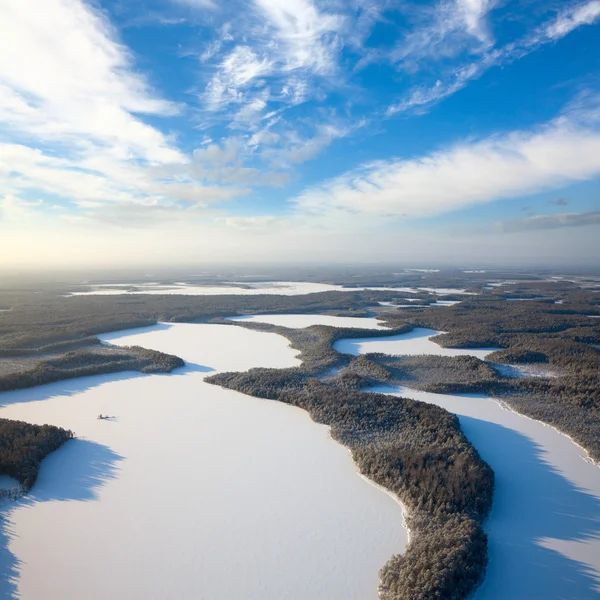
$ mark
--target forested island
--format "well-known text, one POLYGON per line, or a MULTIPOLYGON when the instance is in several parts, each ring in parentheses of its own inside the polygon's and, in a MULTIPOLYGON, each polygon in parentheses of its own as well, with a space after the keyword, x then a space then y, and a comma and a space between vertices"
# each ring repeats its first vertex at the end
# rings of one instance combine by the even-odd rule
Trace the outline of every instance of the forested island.
MULTIPOLYGON (((573 437, 595 458, 600 460, 600 321, 600 288, 582 278, 549 281, 545 275, 504 274, 511 282, 489 286, 490 274, 458 274, 454 272, 368 277, 355 285, 404 286, 415 288, 410 294, 387 290, 355 290, 315 293, 308 296, 191 296, 157 295, 64 297, 71 286, 54 286, 40 290, 1 290, 0 299, 10 310, 0 313, 0 392, 73 377, 121 371, 168 372, 184 364, 178 357, 137 347, 113 348, 100 345, 96 334, 163 322, 209 322, 282 334, 300 354, 301 366, 285 369, 261 369, 210 376, 207 381, 257 397, 277 400, 306 410, 315 421, 331 426, 332 437, 349 448, 360 472, 399 497, 407 508, 411 539, 405 555, 395 556, 382 568, 380 591, 384 599, 465 599, 482 580, 487 562, 487 543, 483 525, 493 502, 494 474, 461 431, 457 417, 441 408, 417 401, 360 391, 378 383, 397 384, 436 393, 479 392, 504 400, 517 411, 550 424, 573 437), (418 326, 447 332, 434 339, 441 346, 457 348, 500 347, 484 361, 471 357, 365 355, 357 357, 337 353, 332 345, 342 338, 394 336, 418 326), (225 317, 262 313, 312 313, 351 316, 376 316, 388 327, 374 330, 316 326, 298 330, 259 323, 226 321, 225 317), (525 379, 502 369, 502 365, 547 367, 553 375, 525 379), (460 288, 462 292, 436 293, 424 288, 460 288), (454 305, 431 305, 440 300, 460 302, 454 305)), ((52 427, 32 437, 25 424, 8 421, 3 431, 12 448, 26 448, 35 459, 35 474, 41 458, 73 434, 52 427)), ((18 461, 0 461, 0 473, 10 475, 29 488, 36 479, 19 471, 18 461)))

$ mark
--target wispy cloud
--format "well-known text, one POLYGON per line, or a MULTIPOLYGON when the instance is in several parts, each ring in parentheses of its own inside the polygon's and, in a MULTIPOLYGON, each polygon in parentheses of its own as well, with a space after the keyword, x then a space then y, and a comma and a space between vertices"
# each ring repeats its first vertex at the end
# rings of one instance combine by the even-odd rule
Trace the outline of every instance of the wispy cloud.
POLYGON ((565 228, 593 226, 600 226, 600 211, 593 211, 582 213, 571 213, 548 215, 535 215, 522 219, 502 221, 495 224, 495 229, 504 233, 508 233, 538 230, 545 230, 565 228))
POLYGON ((466 50, 479 53, 492 45, 493 41, 488 20, 488 14, 498 4, 498 0, 444 0, 431 7, 427 5, 420 10, 420 23, 404 37, 391 54, 391 60, 406 69, 416 70, 422 62, 434 59, 454 57, 466 50))
POLYGON ((254 0, 257 8, 265 16, 268 31, 267 35, 273 34, 278 43, 273 45, 272 50, 278 57, 278 61, 287 72, 300 69, 319 74, 331 73, 337 68, 338 36, 345 25, 345 19, 342 15, 319 10, 313 0, 288 0, 284 2, 277 0, 254 0))
POLYGON ((595 0, 574 5, 562 11, 555 20, 542 27, 534 36, 533 43, 546 38, 554 40, 560 39, 575 29, 583 25, 590 25, 597 21, 600 17, 600 1, 595 0))
POLYGON ((303 163, 314 158, 326 147, 332 142, 337 139, 342 138, 349 134, 349 129, 331 124, 319 124, 317 128, 316 132, 312 137, 304 138, 294 134, 288 137, 285 148, 281 150, 276 150, 266 155, 272 156, 275 164, 279 164, 284 166, 290 163, 294 164, 303 163))
POLYGON ((78 146, 81 139, 113 148, 120 154, 155 162, 175 162, 184 160, 182 155, 159 130, 144 123, 136 115, 173 115, 179 110, 176 105, 161 98, 134 69, 130 53, 116 38, 115 32, 104 16, 79 0, 48 0, 44 2, 44 10, 39 10, 39 4, 33 0, 0 4, 0 111, 4 127, 40 138, 56 140, 78 146))
POLYGON ((398 113, 426 108, 461 90, 470 82, 479 78, 492 67, 505 66, 537 50, 547 44, 557 41, 581 26, 590 25, 600 20, 600 0, 593 0, 573 4, 516 42, 512 42, 502 47, 487 49, 478 60, 468 62, 452 70, 449 75, 444 75, 431 86, 418 86, 409 91, 403 99, 389 107, 385 113, 389 116, 398 113))
POLYGON ((312 0, 290 0, 284 3, 277 0, 253 0, 241 19, 235 20, 235 25, 228 24, 219 38, 210 42, 201 55, 201 62, 210 65, 214 72, 202 96, 207 109, 214 111, 223 109, 230 104, 242 105, 242 112, 250 105, 266 109, 270 101, 280 104, 298 104, 306 98, 308 80, 313 77, 331 75, 337 71, 337 63, 341 44, 340 37, 348 22, 344 15, 319 9, 312 0))
MULTIPOLYGON (((496 48, 493 18, 502 0, 444 0, 428 3, 394 3, 384 0, 257 0, 221 3, 211 0, 175 0, 148 21, 168 26, 174 72, 195 69, 196 78, 192 90, 157 71, 154 78, 141 71, 158 56, 148 52, 143 62, 126 47, 107 15, 88 0, 44 0, 43 12, 36 1, 0 2, 0 208, 3 224, 24 221, 37 214, 72 223, 140 225, 214 223, 234 232, 267 230, 284 222, 332 229, 393 217, 426 217, 501 198, 554 187, 598 175, 600 115, 590 99, 583 98, 558 119, 536 129, 456 144, 415 159, 365 162, 361 167, 312 187, 290 203, 295 215, 288 220, 279 217, 227 214, 227 203, 244 198, 251 213, 260 194, 279 195, 282 206, 289 194, 275 190, 304 175, 297 165, 319 158, 329 146, 372 123, 355 105, 378 92, 366 89, 372 73, 358 72, 354 67, 372 51, 381 52, 408 80, 424 65, 444 65, 426 72, 431 84, 413 87, 388 111, 388 115, 426 107, 455 92, 494 66, 505 65, 546 44, 555 43, 574 29, 600 20, 600 0, 572 3, 518 41, 496 48), (378 45, 370 35, 379 20, 391 39, 403 38, 378 45), (170 101, 169 97, 189 97, 189 106, 170 101), (414 28, 407 33, 403 28, 408 20, 414 28), (317 215, 334 216, 327 224, 317 215)), ((377 103, 374 121, 386 108, 377 103)))
POLYGON ((422 157, 408 160, 395 160, 370 163, 305 192, 293 200, 299 213, 329 215, 350 213, 383 217, 429 217, 500 199, 524 195, 546 189, 558 188, 571 182, 589 179, 600 175, 600 123, 596 121, 594 129, 590 127, 589 115, 596 115, 593 104, 588 116, 580 110, 572 113, 567 112, 546 125, 530 131, 519 131, 478 141, 464 142, 422 157))
MULTIPOLYGON (((222 110, 229 104, 234 103, 241 104, 246 102, 247 98, 245 92, 256 79, 270 75, 275 65, 266 57, 260 57, 250 48, 246 46, 236 46, 231 52, 220 64, 217 72, 207 85, 204 96, 208 110, 222 110)), ((257 98, 249 98, 249 104, 255 103, 257 98)), ((261 83, 259 87, 265 87, 261 83)))

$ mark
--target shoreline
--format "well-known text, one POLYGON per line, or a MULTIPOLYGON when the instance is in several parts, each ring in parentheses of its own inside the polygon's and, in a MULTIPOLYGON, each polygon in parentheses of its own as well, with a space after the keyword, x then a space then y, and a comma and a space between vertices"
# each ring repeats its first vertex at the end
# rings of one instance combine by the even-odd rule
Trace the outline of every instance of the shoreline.
POLYGON ((600 461, 597 461, 591 457, 588 450, 577 442, 568 434, 562 431, 556 427, 538 419, 529 416, 518 411, 509 405, 506 401, 498 399, 493 396, 488 397, 495 402, 504 410, 514 413, 523 418, 533 421, 553 430, 562 436, 566 438, 581 451, 581 459, 585 462, 591 464, 600 469, 600 461))

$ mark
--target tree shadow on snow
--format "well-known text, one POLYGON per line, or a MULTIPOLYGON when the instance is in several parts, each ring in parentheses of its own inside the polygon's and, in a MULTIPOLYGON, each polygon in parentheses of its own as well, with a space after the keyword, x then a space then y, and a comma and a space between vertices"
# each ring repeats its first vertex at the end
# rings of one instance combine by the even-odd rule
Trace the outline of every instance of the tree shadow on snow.
POLYGON ((168 377, 184 376, 190 373, 209 373, 214 372, 213 368, 195 363, 186 362, 185 366, 176 369, 170 373, 144 373, 137 371, 126 371, 73 378, 23 389, 0 392, 0 408, 13 404, 41 401, 60 396, 73 396, 104 384, 151 376, 168 377))
POLYGON ((492 511, 486 526, 489 538, 489 552, 490 560, 485 581, 474 596, 474 600, 538 599, 549 600, 585 600, 599 597, 600 573, 584 562, 571 558, 545 546, 555 540, 573 541, 600 540, 600 498, 576 486, 545 460, 542 447, 527 437, 509 428, 490 422, 460 415, 461 426, 465 434, 495 471, 496 483, 492 511))
MULTIPOLYGON (((22 563, 10 550, 8 545, 15 536, 10 515, 15 511, 34 507, 37 503, 51 501, 69 501, 90 502, 98 499, 98 491, 108 482, 118 476, 119 463, 124 459, 107 446, 83 439, 74 439, 67 442, 60 448, 45 458, 42 463, 37 481, 30 493, 22 499, 4 506, 0 513, 0 600, 17 598, 17 583, 22 563)), ((40 538, 44 536, 44 531, 38 531, 40 538)))

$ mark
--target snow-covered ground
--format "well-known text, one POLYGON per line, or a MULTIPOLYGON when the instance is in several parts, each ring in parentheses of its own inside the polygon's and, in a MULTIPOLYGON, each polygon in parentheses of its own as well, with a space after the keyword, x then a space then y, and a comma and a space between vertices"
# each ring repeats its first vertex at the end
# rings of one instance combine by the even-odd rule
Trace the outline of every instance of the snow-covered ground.
POLYGON ((75 431, 78 437, 45 459, 31 495, 1 510, 0 597, 30 600, 197 599, 226 600, 360 600, 377 598, 378 571, 393 554, 404 550, 407 540, 400 503, 359 476, 348 451, 330 439, 327 427, 315 424, 304 411, 276 402, 257 399, 202 382, 207 373, 263 366, 288 367, 299 363, 285 338, 226 325, 163 324, 150 328, 101 336, 107 342, 122 345, 138 345, 180 355, 188 365, 170 375, 119 374, 77 379, 0 395, 0 417, 64 426, 75 431), (113 420, 97 420, 98 413, 114 416, 113 420))
POLYGON ((124 295, 147 294, 156 295, 160 294, 183 295, 259 295, 263 294, 274 295, 300 295, 312 293, 334 291, 347 291, 345 292, 368 290, 404 293, 417 293, 422 290, 435 294, 463 293, 465 290, 446 288, 435 288, 381 287, 346 287, 339 285, 304 282, 266 282, 244 283, 231 282, 223 285, 206 285, 188 284, 184 282, 178 282, 170 285, 163 285, 152 283, 128 284, 97 284, 87 285, 85 290, 71 292, 68 296, 93 295, 124 295))
POLYGON ((232 321, 244 322, 245 321, 266 323, 274 325, 292 328, 304 328, 313 325, 326 325, 336 327, 356 328, 367 329, 378 329, 384 327, 383 323, 373 318, 347 317, 340 317, 325 315, 313 314, 268 314, 264 315, 254 315, 234 317, 228 319, 232 321))
POLYGON ((445 356, 452 356, 471 355, 482 359, 499 348, 465 349, 445 348, 428 339, 443 332, 430 329, 416 328, 409 333, 381 338, 354 338, 338 340, 333 346, 340 353, 356 355, 380 352, 392 355, 419 355, 423 354, 445 356))

